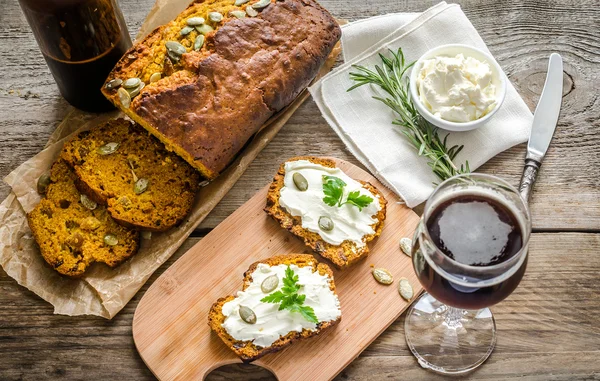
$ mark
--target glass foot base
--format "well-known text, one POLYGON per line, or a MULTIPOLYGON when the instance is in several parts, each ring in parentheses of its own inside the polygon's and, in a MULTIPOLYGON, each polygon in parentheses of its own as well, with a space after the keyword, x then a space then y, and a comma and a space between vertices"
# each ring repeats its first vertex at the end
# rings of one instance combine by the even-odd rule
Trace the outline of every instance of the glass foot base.
POLYGON ((496 343, 496 327, 492 312, 487 308, 476 311, 458 309, 450 307, 436 300, 429 293, 424 293, 411 307, 406 315, 405 326, 406 339, 408 346, 422 367, 443 374, 460 374, 468 372, 478 367, 489 357, 496 343))

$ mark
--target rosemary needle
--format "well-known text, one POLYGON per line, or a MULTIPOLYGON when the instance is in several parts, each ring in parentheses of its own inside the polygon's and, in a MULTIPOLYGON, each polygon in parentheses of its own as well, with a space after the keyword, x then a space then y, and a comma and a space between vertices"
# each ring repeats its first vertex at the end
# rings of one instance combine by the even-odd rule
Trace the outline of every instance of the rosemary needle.
POLYGON ((385 98, 377 96, 372 97, 382 102, 394 111, 399 116, 391 123, 403 128, 402 133, 415 148, 420 156, 424 156, 429 159, 428 164, 436 176, 442 181, 456 175, 470 172, 468 161, 459 167, 452 162, 462 149, 464 145, 447 147, 447 134, 442 140, 438 133, 438 129, 420 116, 411 99, 409 88, 409 80, 405 73, 415 62, 407 64, 401 48, 396 53, 390 49, 391 57, 387 57, 380 53, 379 56, 382 62, 382 66, 376 65, 374 71, 363 66, 351 65, 358 72, 350 72, 350 78, 356 83, 346 91, 350 91, 363 85, 372 84, 378 86, 390 96, 385 98))

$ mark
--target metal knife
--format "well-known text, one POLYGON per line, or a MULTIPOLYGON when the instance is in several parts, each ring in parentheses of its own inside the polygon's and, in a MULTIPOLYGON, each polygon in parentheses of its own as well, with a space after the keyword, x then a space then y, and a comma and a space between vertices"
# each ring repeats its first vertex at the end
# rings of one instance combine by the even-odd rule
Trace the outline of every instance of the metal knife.
POLYGON ((557 123, 559 117, 562 99, 563 83, 563 68, 561 55, 554 53, 550 55, 548 69, 544 87, 534 114, 534 117, 525 160, 525 165, 520 184, 519 191, 523 199, 528 202, 540 167, 552 139, 557 123))

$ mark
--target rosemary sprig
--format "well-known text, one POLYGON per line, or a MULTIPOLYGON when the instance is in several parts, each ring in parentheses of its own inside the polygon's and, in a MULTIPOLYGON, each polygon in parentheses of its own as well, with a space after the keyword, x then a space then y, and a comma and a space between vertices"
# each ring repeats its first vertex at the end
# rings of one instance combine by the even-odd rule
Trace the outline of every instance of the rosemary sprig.
POLYGON ((424 156, 429 159, 428 164, 436 176, 442 181, 455 175, 470 172, 468 161, 459 167, 453 162, 458 153, 463 149, 463 145, 447 147, 447 134, 442 140, 438 133, 438 128, 432 125, 420 116, 412 101, 409 89, 409 78, 405 75, 408 69, 413 66, 414 62, 407 64, 401 48, 396 53, 390 49, 391 57, 387 57, 380 53, 379 56, 382 61, 383 65, 375 65, 375 72, 363 66, 353 65, 352 67, 359 72, 350 72, 350 78, 356 83, 346 91, 368 84, 373 84, 378 86, 390 96, 385 98, 377 96, 372 97, 382 102, 393 110, 398 116, 392 123, 403 128, 402 132, 418 152, 418 156, 424 156))

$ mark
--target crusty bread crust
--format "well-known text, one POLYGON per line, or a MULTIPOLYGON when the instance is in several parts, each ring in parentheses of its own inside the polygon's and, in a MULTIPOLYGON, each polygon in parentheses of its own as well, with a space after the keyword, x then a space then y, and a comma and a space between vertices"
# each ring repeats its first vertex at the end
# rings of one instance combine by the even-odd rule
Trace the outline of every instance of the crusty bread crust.
MULTIPOLYGON (((275 176, 269 189, 265 211, 269 215, 279 222, 281 226, 300 238, 304 240, 305 244, 311 248, 317 253, 323 257, 329 260, 338 268, 344 268, 353 264, 368 255, 369 251, 367 244, 361 248, 357 248, 355 243, 350 241, 345 241, 340 245, 333 245, 324 241, 319 234, 310 231, 302 227, 302 222, 301 217, 294 217, 284 208, 279 204, 280 192, 284 185, 285 169, 285 162, 280 165, 279 170, 275 176)), ((375 233, 363 237, 364 242, 367 243, 380 235, 383 227, 386 214, 386 207, 387 201, 381 192, 368 182, 358 180, 362 185, 372 193, 379 196, 379 200, 381 209, 377 214, 372 217, 378 221, 373 227, 375 233)), ((307 160, 325 167, 335 168, 336 166, 334 161, 322 158, 305 156, 292 158, 286 161, 307 160)))
MULTIPOLYGON (((233 300, 236 296, 228 296, 220 299, 212 305, 208 318, 208 323, 212 330, 223 340, 225 344, 239 356, 243 362, 251 362, 267 354, 279 351, 290 345, 295 341, 308 338, 319 334, 325 330, 338 324, 341 319, 341 315, 336 321, 322 322, 317 325, 317 329, 313 331, 305 329, 301 332, 291 332, 286 335, 281 337, 270 346, 263 348, 255 346, 251 341, 239 341, 230 336, 222 326, 225 320, 222 310, 223 305, 227 302, 233 300)), ((252 274, 260 262, 272 266, 283 264, 288 265, 294 264, 300 267, 310 266, 320 274, 329 276, 331 280, 330 284, 330 288, 335 294, 336 290, 333 277, 333 273, 330 267, 322 263, 318 263, 312 255, 304 254, 293 254, 273 257, 253 263, 244 274, 243 286, 242 290, 246 290, 252 282, 252 274)))
POLYGON ((130 117, 140 124, 209 179, 213 179, 226 168, 248 141, 270 117, 293 101, 311 82, 341 36, 341 30, 334 18, 314 0, 274 0, 255 17, 235 18, 230 15, 230 10, 241 10, 259 0, 252 0, 240 6, 234 6, 234 1, 210 0, 195 0, 174 20, 156 29, 127 52, 108 76, 107 81, 139 77, 146 85, 132 101, 130 107, 124 107, 120 102, 116 87, 108 89, 103 85, 102 92, 106 97, 130 117), (216 10, 223 12, 223 21, 212 25, 216 31, 206 34, 206 40, 199 52, 192 49, 196 30, 182 37, 179 32, 190 16, 206 17, 207 12, 216 10), (188 50, 175 65, 167 58, 165 44, 167 40, 180 42, 188 50), (162 79, 151 84, 149 78, 152 73, 161 73, 162 79))

